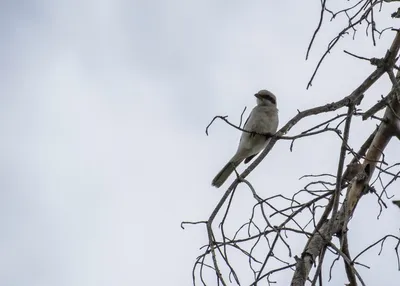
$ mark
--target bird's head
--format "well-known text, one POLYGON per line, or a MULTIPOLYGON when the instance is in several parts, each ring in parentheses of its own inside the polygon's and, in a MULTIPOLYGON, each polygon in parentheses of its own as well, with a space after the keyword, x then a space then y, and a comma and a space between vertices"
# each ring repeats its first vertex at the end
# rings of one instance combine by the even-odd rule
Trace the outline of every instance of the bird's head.
POLYGON ((267 90, 259 90, 255 95, 255 96, 257 99, 257 104, 260 105, 265 105, 269 106, 271 105, 276 106, 277 104, 275 95, 271 92, 267 90))

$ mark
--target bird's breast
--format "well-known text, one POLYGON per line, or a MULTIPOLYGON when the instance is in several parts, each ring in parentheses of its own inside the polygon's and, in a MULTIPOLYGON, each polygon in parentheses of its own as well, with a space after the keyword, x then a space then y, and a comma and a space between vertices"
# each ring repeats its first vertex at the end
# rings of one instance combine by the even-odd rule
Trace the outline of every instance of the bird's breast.
POLYGON ((244 128, 246 130, 259 133, 275 133, 277 129, 279 121, 278 118, 278 113, 276 108, 267 107, 259 108, 255 107, 252 112, 244 128))

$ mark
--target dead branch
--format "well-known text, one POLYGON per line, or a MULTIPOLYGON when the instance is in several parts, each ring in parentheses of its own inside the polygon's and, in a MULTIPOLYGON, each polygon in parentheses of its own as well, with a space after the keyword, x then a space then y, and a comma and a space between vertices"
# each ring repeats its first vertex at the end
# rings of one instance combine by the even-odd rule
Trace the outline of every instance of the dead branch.
MULTIPOLYGON (((363 190, 370 180, 374 171, 375 167, 381 156, 382 152, 385 148, 393 135, 392 126, 382 122, 374 138, 362 164, 366 175, 359 179, 355 178, 350 185, 348 191, 346 199, 339 212, 328 221, 324 222, 319 232, 314 235, 310 238, 309 242, 303 252, 302 258, 297 261, 296 271, 293 276, 292 282, 292 286, 299 286, 304 284, 310 270, 315 260, 318 256, 322 248, 326 243, 331 241, 333 235, 343 230, 346 226, 348 220, 354 212, 357 204, 363 194, 363 190)), ((397 33, 388 54, 390 54, 393 61, 399 52, 400 44, 400 33, 397 33)), ((395 112, 400 111, 400 106, 396 106, 395 112)))

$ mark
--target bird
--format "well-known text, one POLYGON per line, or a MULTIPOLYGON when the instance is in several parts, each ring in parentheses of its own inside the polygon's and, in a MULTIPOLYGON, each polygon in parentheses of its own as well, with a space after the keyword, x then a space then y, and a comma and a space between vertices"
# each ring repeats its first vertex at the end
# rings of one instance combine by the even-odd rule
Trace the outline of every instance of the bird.
POLYGON ((276 96, 270 91, 264 89, 259 91, 254 95, 257 99, 257 105, 252 110, 244 125, 243 129, 248 132, 243 131, 239 143, 239 145, 236 152, 226 165, 219 172, 212 181, 212 186, 217 188, 221 187, 238 165, 243 161, 245 164, 252 160, 257 154, 265 148, 270 140, 267 136, 259 134, 270 134, 271 136, 275 134, 277 130, 279 122, 276 96))

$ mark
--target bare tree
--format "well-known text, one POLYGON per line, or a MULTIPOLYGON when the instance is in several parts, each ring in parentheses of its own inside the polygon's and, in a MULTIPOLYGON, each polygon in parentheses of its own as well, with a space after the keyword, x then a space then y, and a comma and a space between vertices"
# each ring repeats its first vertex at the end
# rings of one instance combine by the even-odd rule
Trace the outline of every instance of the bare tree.
MULTIPOLYGON (((336 257, 330 267, 341 258, 344 262, 346 275, 351 286, 366 285, 357 268, 365 266, 358 261, 363 254, 376 246, 383 246, 385 242, 390 240, 394 243, 398 266, 400 271, 400 262, 398 252, 400 237, 388 233, 377 241, 373 241, 362 251, 352 258, 348 241, 349 223, 357 208, 358 203, 365 194, 372 194, 376 196, 377 206, 381 213, 389 198, 388 193, 400 174, 400 163, 388 165, 385 159, 385 148, 392 139, 400 139, 400 70, 397 64, 400 47, 400 30, 388 27, 379 30, 374 16, 388 5, 394 9, 392 2, 400 2, 393 0, 360 0, 353 3, 344 0, 346 8, 334 11, 329 8, 326 0, 321 0, 321 9, 320 20, 310 42, 307 52, 307 58, 326 16, 334 20, 341 15, 347 17, 347 24, 328 45, 327 49, 319 61, 306 88, 310 87, 321 65, 328 54, 345 35, 354 37, 362 26, 372 45, 376 43, 384 32, 393 34, 393 40, 385 55, 377 55, 377 58, 368 58, 345 51, 349 55, 368 62, 377 68, 349 94, 335 102, 315 107, 299 112, 274 135, 264 134, 271 138, 270 143, 260 155, 228 188, 207 221, 191 222, 183 222, 182 227, 186 224, 205 224, 208 236, 208 244, 204 246, 204 251, 197 259, 193 268, 193 283, 205 285, 227 285, 233 283, 242 286, 241 277, 242 267, 235 267, 230 251, 234 250, 247 260, 247 268, 253 275, 252 285, 275 283, 272 276, 278 272, 286 271, 292 275, 291 286, 323 284, 322 267, 329 252, 336 257), (268 154, 278 140, 291 140, 291 149, 294 141, 307 136, 318 136, 325 132, 333 132, 341 141, 341 146, 336 174, 321 174, 305 175, 301 178, 308 181, 304 188, 289 197, 278 195, 262 198, 246 178, 268 154), (255 201, 248 221, 238 228, 233 237, 225 234, 224 227, 230 214, 231 204, 238 184, 245 184, 252 193, 255 201), (354 148, 348 144, 352 121, 355 117, 376 120, 377 126, 361 146, 354 148), (388 76, 393 86, 378 102, 367 110, 357 108, 364 98, 364 93, 383 76, 388 76), (301 120, 311 115, 331 114, 338 111, 328 120, 324 120, 297 135, 285 136, 301 120), (302 252, 293 258, 291 245, 288 235, 293 239, 297 236, 307 238, 302 252), (215 272, 216 283, 207 282, 204 276, 205 271, 215 272), (285 208, 274 207, 277 200, 286 202, 285 208), (268 265, 273 259, 279 266, 271 269, 268 265), (376 112, 385 109, 383 118, 377 117, 376 112), (271 223, 271 219, 278 217, 280 221, 279 225, 271 223), (331 241, 333 237, 339 238, 336 244, 331 241), (282 257, 283 249, 287 251, 286 257, 282 257), (346 165, 346 159, 351 162, 346 165)), ((235 125, 223 116, 216 116, 207 128, 217 119, 221 119, 233 127, 242 130, 241 124, 235 125)), ((392 13, 392 18, 399 18, 399 8, 392 13)))

